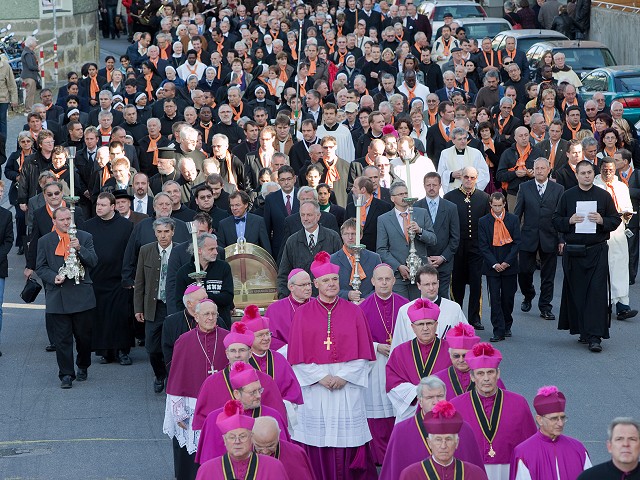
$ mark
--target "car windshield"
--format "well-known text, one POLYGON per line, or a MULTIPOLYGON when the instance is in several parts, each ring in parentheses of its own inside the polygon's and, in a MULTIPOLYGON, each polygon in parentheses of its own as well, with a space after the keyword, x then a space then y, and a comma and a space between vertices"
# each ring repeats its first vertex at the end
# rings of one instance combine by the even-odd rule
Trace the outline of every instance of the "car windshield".
POLYGON ((482 17, 484 16, 482 7, 476 4, 470 2, 469 5, 439 5, 435 7, 435 11, 433 21, 444 21, 443 15, 446 13, 451 13, 454 18, 463 18, 482 17))
POLYGON ((622 76, 615 77, 616 92, 635 92, 640 91, 640 74, 636 75, 622 76))
POLYGON ((565 54, 566 62, 572 69, 580 71, 589 71, 597 68, 616 65, 615 61, 609 51, 604 48, 564 48, 559 50, 565 54))
POLYGON ((502 22, 481 22, 483 23, 471 24, 465 24, 464 27, 466 31, 467 38, 472 38, 481 39, 485 37, 493 37, 499 33, 504 31, 508 29, 507 25, 502 22))
POLYGON ((539 35, 534 37, 522 38, 518 38, 517 43, 517 51, 527 52, 532 45, 536 43, 551 40, 557 40, 557 37, 546 37, 539 35))

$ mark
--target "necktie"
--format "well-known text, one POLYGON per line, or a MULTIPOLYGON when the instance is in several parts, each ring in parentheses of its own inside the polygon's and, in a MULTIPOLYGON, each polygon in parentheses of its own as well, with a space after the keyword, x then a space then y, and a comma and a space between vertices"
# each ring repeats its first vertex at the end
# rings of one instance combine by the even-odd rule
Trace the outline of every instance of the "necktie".
POLYGON ((542 197, 544 192, 544 186, 539 184, 537 185, 540 197, 542 197))
POLYGON ((445 127, 445 132, 448 137, 450 134, 450 127, 448 126, 445 127))
POLYGON ((291 215, 292 209, 291 204, 290 195, 286 195, 286 201, 285 208, 286 206, 287 215, 291 215))
POLYGON ((92 162, 93 162, 95 158, 95 153, 97 152, 90 152, 89 155, 89 161, 92 162))
POLYGON ((135 209, 135 212, 139 213, 143 213, 142 199, 138 199, 137 202, 135 209))
POLYGON ((166 281, 168 265, 167 260, 167 253, 164 248, 161 253, 161 262, 160 277, 158 299, 163 302, 166 302, 166 281))
POLYGON ((309 234, 309 250, 312 251, 315 247, 316 244, 314 238, 314 234, 309 234))
POLYGON ((430 200, 429 203, 429 209, 432 221, 432 223, 436 224, 435 223, 435 222, 437 211, 437 205, 435 201, 436 200, 430 200))
POLYGON ((408 230, 409 224, 408 212, 402 212, 400 214, 403 219, 403 229, 407 243, 409 243, 409 234, 408 230))

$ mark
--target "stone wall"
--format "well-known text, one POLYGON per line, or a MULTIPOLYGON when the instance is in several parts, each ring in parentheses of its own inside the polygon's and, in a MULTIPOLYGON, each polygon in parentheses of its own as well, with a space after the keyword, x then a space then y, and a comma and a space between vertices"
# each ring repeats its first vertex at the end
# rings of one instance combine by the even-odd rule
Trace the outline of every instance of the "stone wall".
POLYGON ((636 48, 630 48, 630 39, 637 38, 639 12, 625 12, 618 10, 595 7, 591 9, 591 28, 589 38, 591 40, 598 41, 608 46, 612 52, 618 64, 623 65, 640 65, 640 49, 636 48))
MULTIPOLYGON (((59 83, 66 83, 66 73, 73 70, 79 72, 82 64, 99 59, 99 35, 97 11, 97 0, 62 0, 72 12, 63 12, 57 16, 59 83)), ((22 40, 36 29, 40 30, 37 35, 39 43, 45 43, 53 38, 53 20, 51 15, 41 15, 40 0, 0 0, 0 26, 3 27, 10 23, 16 38, 22 40)), ((53 85, 54 65, 52 60, 45 65, 45 78, 47 86, 53 85)), ((44 47, 45 60, 53 57, 53 44, 49 41, 44 47)))

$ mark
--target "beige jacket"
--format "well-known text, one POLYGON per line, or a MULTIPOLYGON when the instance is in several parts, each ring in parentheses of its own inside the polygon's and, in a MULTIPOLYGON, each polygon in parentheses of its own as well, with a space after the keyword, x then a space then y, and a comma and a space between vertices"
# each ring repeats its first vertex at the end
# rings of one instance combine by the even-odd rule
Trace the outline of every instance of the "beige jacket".
POLYGON ((3 53, 0 57, 0 103, 18 103, 18 92, 16 82, 10 65, 5 55, 3 53))

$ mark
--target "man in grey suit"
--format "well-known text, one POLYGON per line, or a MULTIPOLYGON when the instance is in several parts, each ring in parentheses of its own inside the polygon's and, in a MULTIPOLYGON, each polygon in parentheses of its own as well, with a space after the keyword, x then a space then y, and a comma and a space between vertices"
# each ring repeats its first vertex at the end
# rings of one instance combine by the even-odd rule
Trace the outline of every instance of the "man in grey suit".
POLYGON ((389 264, 393 270, 397 280, 392 291, 411 300, 419 299, 420 293, 416 285, 411 283, 409 269, 405 264, 409 253, 410 244, 409 239, 409 232, 413 232, 415 236, 415 245, 418 256, 422 259, 428 258, 427 246, 434 246, 438 243, 428 211, 420 208, 414 208, 411 220, 408 216, 408 207, 404 200, 408 195, 408 189, 404 182, 397 181, 392 184, 390 189, 391 199, 395 208, 379 217, 378 224, 377 252, 380 256, 383 262, 389 264))
POLYGON ((526 182, 521 185, 518 191, 514 213, 521 221, 521 243, 519 253, 519 261, 520 269, 518 277, 520 289, 524 297, 521 307, 522 311, 527 312, 531 310, 531 303, 536 294, 533 282, 533 275, 536 269, 536 258, 539 254, 541 264, 540 275, 541 279, 540 294, 538 302, 541 317, 546 320, 555 320, 551 303, 553 297, 555 276, 557 261, 557 254, 561 252, 561 239, 552 222, 552 217, 564 192, 563 186, 548 179, 551 168, 549 161, 542 156, 534 161, 534 181, 526 182))
POLYGON ((176 222, 172 217, 159 217, 152 224, 157 241, 141 246, 139 254, 135 279, 134 298, 134 309, 136 321, 145 324, 145 345, 155 377, 154 382, 154 392, 160 394, 163 390, 167 373, 162 351, 161 335, 164 320, 167 315, 167 294, 166 285, 169 259, 173 246, 173 240, 176 222))
POLYGON ((331 255, 331 263, 339 266, 339 281, 340 289, 339 296, 352 302, 357 303, 369 296, 374 290, 371 280, 374 268, 382 262, 380 256, 376 253, 365 249, 360 252, 360 270, 361 284, 359 290, 354 290, 351 286, 351 280, 353 276, 355 260, 354 255, 354 251, 349 247, 355 244, 356 236, 356 218, 349 218, 343 224, 340 229, 342 239, 344 244, 342 249, 331 255))
POLYGON ((439 284, 439 296, 449 299, 450 284, 455 252, 457 251, 460 240, 459 218, 456 205, 451 202, 440 197, 441 177, 437 172, 428 172, 424 178, 424 185, 426 197, 418 201, 414 206, 428 210, 437 239, 436 245, 429 249, 429 264, 438 270, 439 284))
POLYGON ((71 222, 71 211, 65 207, 60 207, 53 212, 54 230, 39 239, 37 251, 36 272, 43 282, 46 290, 46 313, 50 314, 55 325, 54 333, 61 388, 67 389, 72 387, 72 380, 87 381, 87 370, 91 363, 92 319, 92 311, 95 307, 96 303, 89 271, 98 264, 98 258, 93 246, 92 234, 78 230, 75 238, 70 239, 68 233, 71 222), (79 284, 59 273, 71 248, 74 249, 79 260, 85 270, 84 277, 79 284), (75 337, 77 355, 76 362, 78 369, 77 374, 74 369, 73 354, 73 341, 75 337))
MULTIPOLYGON (((317 252, 325 251, 331 255, 342 248, 342 243, 339 234, 319 224, 320 216, 320 207, 316 201, 302 201, 299 213, 303 228, 292 235, 286 241, 280 261, 278 272, 278 294, 280 299, 288 296, 290 292, 288 288, 288 276, 292 269, 300 268, 308 272, 317 252)), ((312 295, 317 295, 317 291, 314 286, 312 295)))

